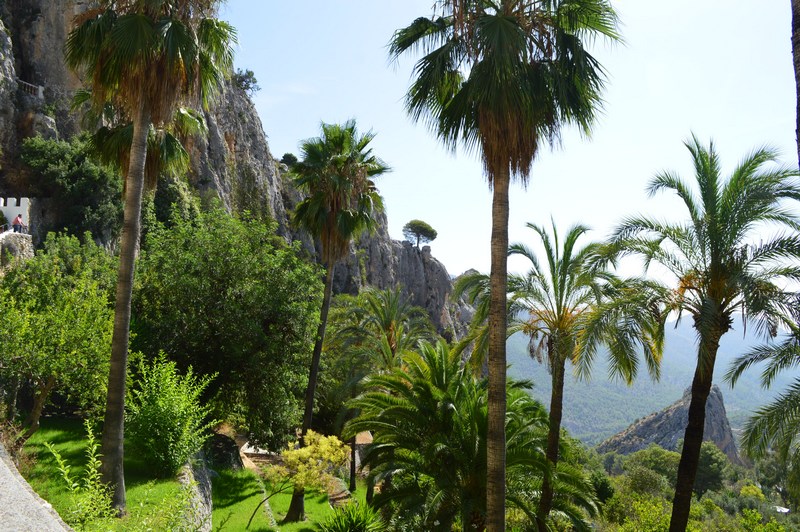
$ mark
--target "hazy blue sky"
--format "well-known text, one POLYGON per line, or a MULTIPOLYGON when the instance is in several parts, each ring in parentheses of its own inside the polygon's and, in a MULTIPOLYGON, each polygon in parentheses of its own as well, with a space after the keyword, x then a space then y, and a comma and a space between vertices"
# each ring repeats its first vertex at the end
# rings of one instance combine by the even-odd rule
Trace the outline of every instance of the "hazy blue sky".
MULTIPOLYGON (((608 73, 604 110, 589 140, 568 129, 559 148, 543 150, 534 164, 527 190, 512 184, 510 242, 532 239, 525 222, 548 223, 551 215, 562 229, 579 221, 595 229, 591 236, 602 239, 622 216, 643 212, 669 218, 683 215, 674 199, 663 196, 647 199, 643 189, 656 170, 673 169, 691 179, 690 159, 682 141, 693 132, 705 141, 713 137, 727 173, 752 148, 766 144, 779 148, 786 164, 797 164, 794 132, 795 96, 790 40, 790 2, 786 0, 673 0, 669 2, 618 0, 613 2, 620 16, 624 44, 595 43, 594 49, 608 73)), ((297 153, 300 140, 319 135, 319 123, 356 119, 361 129, 375 131, 374 152, 394 169, 376 182, 385 199, 391 236, 400 239, 402 226, 412 218, 424 219, 440 232, 430 247, 454 276, 471 267, 488 272, 491 195, 475 154, 446 151, 424 125, 410 122, 402 103, 415 59, 409 57, 390 65, 385 48, 394 30, 431 13, 432 0, 295 0, 291 1, 229 0, 220 15, 237 26, 240 44, 235 64, 254 71, 262 89, 254 98, 275 158, 286 152, 297 153)))

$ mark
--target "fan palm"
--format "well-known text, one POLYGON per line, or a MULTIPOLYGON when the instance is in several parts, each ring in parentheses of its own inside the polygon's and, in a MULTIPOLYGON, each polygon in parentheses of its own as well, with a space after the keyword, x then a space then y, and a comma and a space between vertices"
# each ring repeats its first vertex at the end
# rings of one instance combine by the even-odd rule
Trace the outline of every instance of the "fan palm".
POLYGON ((800 268, 785 262, 800 258, 800 238, 795 232, 800 226, 798 218, 783 205, 783 200, 800 200, 800 187, 795 179, 797 171, 784 167, 769 166, 776 158, 775 152, 766 148, 758 149, 742 160, 727 180, 720 177, 720 163, 712 141, 706 148, 694 136, 684 143, 692 155, 697 191, 673 172, 658 173, 649 185, 648 192, 674 191, 688 211, 689 219, 683 223, 668 223, 641 216, 628 218, 616 229, 615 242, 624 253, 634 253, 644 258, 646 267, 654 262, 664 267, 677 280, 668 301, 669 309, 678 313, 678 319, 685 312, 692 317, 698 340, 697 364, 691 388, 691 398, 673 505, 670 530, 684 530, 688 521, 693 486, 697 470, 703 434, 706 401, 710 391, 720 338, 732 328, 734 313, 740 312, 745 323, 753 323, 758 334, 774 337, 789 307, 791 296, 778 285, 781 280, 800 280, 800 268), (775 229, 791 229, 792 233, 764 237, 764 223, 775 229))
MULTIPOLYGON (((541 265, 534 251, 520 242, 509 247, 509 255, 523 256, 531 266, 524 276, 511 276, 509 283, 514 299, 528 317, 521 330, 530 337, 529 347, 531 356, 546 363, 552 380, 546 455, 554 469, 559 462, 559 453, 566 361, 578 363, 581 353, 586 352, 588 360, 583 362, 583 367, 588 368, 599 344, 608 345, 611 372, 622 377, 630 384, 637 374, 638 352, 641 346, 650 375, 657 379, 663 343, 663 313, 658 311, 657 292, 650 290, 644 282, 635 280, 620 281, 607 270, 600 255, 601 247, 595 243, 578 248, 578 241, 589 229, 578 224, 569 229, 562 243, 554 223, 550 234, 544 227, 529 223, 527 227, 533 230, 542 244, 547 266, 541 265)), ((549 477, 545 475, 537 515, 539 530, 547 530, 546 521, 551 509, 554 493, 549 477)))
MULTIPOLYGON (((375 438, 365 451, 365 462, 370 468, 370 475, 380 481, 392 477, 391 486, 385 487, 374 499, 377 506, 393 505, 395 517, 425 530, 451 530, 457 521, 463 529, 484 530, 486 523, 486 499, 487 387, 486 379, 477 380, 462 364, 458 353, 450 351, 444 341, 434 345, 422 343, 418 351, 403 355, 403 367, 368 378, 365 384, 367 390, 349 404, 361 413, 345 427, 345 435, 370 430, 375 438)), ((545 475, 548 466, 543 451, 548 418, 541 404, 532 399, 522 384, 512 384, 508 389, 509 405, 506 418, 509 484, 520 489, 509 492, 509 501, 531 517, 534 513, 528 491, 536 491, 537 479, 545 475)), ((595 501, 590 497, 578 495, 561 499, 557 508, 579 528, 584 525, 582 511, 595 512, 595 501)), ((583 494, 592 492, 582 475, 564 470, 562 475, 556 475, 565 493, 583 494)))
POLYGON ((214 18, 218 2, 214 0, 132 0, 124 1, 100 0, 95 7, 78 16, 65 44, 65 59, 70 67, 83 73, 91 86, 91 100, 96 110, 103 109, 110 101, 133 125, 129 162, 127 166, 124 217, 121 242, 108 394, 102 441, 103 480, 113 486, 113 504, 122 514, 125 510, 125 489, 123 468, 124 404, 130 317, 130 306, 136 244, 139 236, 141 204, 147 158, 147 140, 150 127, 169 121, 181 99, 199 98, 204 105, 208 104, 232 66, 232 46, 236 34, 231 26, 214 18))
POLYGON ((435 4, 442 12, 429 18, 422 17, 395 32, 390 44, 390 56, 397 58, 407 52, 421 50, 424 55, 415 66, 413 82, 407 94, 406 107, 413 120, 423 118, 446 145, 453 148, 460 142, 480 152, 487 178, 492 189, 491 283, 489 361, 489 433, 488 451, 489 530, 504 530, 505 485, 504 430, 506 363, 505 351, 509 184, 513 176, 525 183, 533 160, 542 144, 557 139, 563 123, 575 123, 588 132, 600 102, 603 74, 601 66, 585 47, 585 40, 600 35, 616 39, 616 15, 606 0, 549 0, 542 2, 519 0, 438 0, 435 4))
MULTIPOLYGON (((323 301, 319 325, 310 367, 302 428, 303 436, 311 426, 320 359, 330 305, 335 263, 346 255, 352 238, 374 227, 376 213, 383 209, 382 200, 372 179, 388 171, 388 166, 373 154, 369 145, 374 137, 373 133, 360 134, 353 119, 341 124, 321 124, 322 136, 305 140, 301 145, 301 160, 292 166, 296 187, 307 195, 296 207, 293 218, 294 223, 319 240, 321 247, 321 257, 326 273, 323 301)), ((295 490, 285 521, 298 521, 304 518, 304 496, 302 490, 295 490)))

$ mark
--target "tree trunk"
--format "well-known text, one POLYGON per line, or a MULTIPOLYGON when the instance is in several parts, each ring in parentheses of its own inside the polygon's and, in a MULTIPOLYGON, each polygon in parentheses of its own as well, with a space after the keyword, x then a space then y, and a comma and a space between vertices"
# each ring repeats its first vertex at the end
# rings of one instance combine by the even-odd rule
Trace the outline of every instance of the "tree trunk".
MULTIPOLYGON (((304 438, 312 423, 315 391, 317 383, 320 361, 331 297, 333 280, 334 262, 328 261, 322 306, 319 325, 310 367, 309 378, 305 396, 305 405, 300 444, 304 446, 304 438)), ((295 487, 289 509, 283 522, 296 522, 304 519, 304 489, 295 487)))
POLYGON ((351 493, 355 493, 357 488, 356 481, 356 470, 357 472, 356 463, 357 454, 356 439, 355 435, 351 440, 351 452, 350 471, 349 490, 351 493))
POLYGON ((24 444, 39 428, 39 423, 44 406, 50 393, 55 386, 55 378, 51 376, 41 385, 35 393, 32 409, 26 418, 23 424, 24 433, 20 437, 15 443, 15 448, 21 448, 24 444))
POLYGON ((792 12, 792 32, 791 39, 796 88, 796 136, 798 155, 798 161, 800 165, 800 0, 792 0, 791 4, 792 12))
POLYGON ((131 310, 131 300, 134 272, 135 253, 139 237, 142 198, 148 133, 150 125, 150 116, 145 104, 141 102, 138 114, 134 119, 134 127, 125 195, 123 228, 120 245, 120 259, 117 282, 114 321, 106 406, 101 444, 102 480, 112 488, 112 503, 120 516, 126 513, 126 501, 123 463, 124 455, 124 407, 131 310))
POLYGON ((20 380, 19 376, 14 376, 11 381, 9 390, 7 394, 6 415, 6 419, 10 422, 14 422, 17 414, 17 408, 16 408, 20 384, 20 380))
POLYGON ((701 346, 691 390, 691 398, 682 452, 678 468, 675 492, 670 523, 670 532, 685 532, 688 523, 693 489, 699 462, 701 447, 703 439, 707 399, 712 385, 714 364, 719 344, 719 338, 708 340, 706 352, 710 363, 704 367, 701 361, 703 347, 701 346))
POLYGON ((510 175, 507 165, 493 176, 490 290, 488 377, 487 475, 487 518, 486 523, 488 532, 500 532, 505 530, 505 446, 506 385, 507 271, 509 200, 509 189, 510 175))
POLYGON ((565 364, 565 360, 561 359, 556 355, 556 359, 551 363, 552 377, 552 386, 549 417, 549 425, 546 454, 551 471, 543 477, 542 491, 537 512, 537 526, 540 532, 548 532, 546 520, 552 507, 552 503, 554 494, 551 476, 555 471, 559 457, 560 431, 563 409, 563 395, 565 364))

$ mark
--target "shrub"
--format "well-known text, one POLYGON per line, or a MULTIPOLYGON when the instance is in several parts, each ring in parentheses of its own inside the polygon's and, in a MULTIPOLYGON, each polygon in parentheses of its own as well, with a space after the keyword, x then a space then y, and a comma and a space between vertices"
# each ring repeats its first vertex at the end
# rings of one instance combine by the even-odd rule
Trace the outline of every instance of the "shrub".
POLYGON ((235 86, 246 93, 251 97, 261 89, 258 83, 253 71, 248 69, 243 70, 238 68, 232 76, 232 81, 235 86))
POLYGON ((205 431, 215 423, 205 421, 210 410, 200 404, 199 398, 212 378, 197 378, 189 367, 185 376, 178 374, 175 363, 166 360, 162 352, 151 364, 140 363, 138 387, 132 390, 129 402, 127 425, 130 442, 139 449, 158 475, 167 476, 173 475, 190 457, 200 449, 206 438, 205 431))
POLYGON ((365 504, 350 503, 344 506, 337 508, 334 512, 328 519, 318 526, 318 530, 322 532, 379 532, 385 530, 386 528, 378 513, 371 507, 365 504))
POLYGON ((84 477, 80 481, 72 478, 69 466, 52 444, 45 442, 45 446, 54 457, 57 463, 59 471, 68 488, 71 498, 71 507, 68 513, 63 516, 66 522, 79 530, 96 527, 98 521, 110 520, 115 514, 113 509, 110 491, 101 481, 99 451, 99 443, 96 439, 92 430, 90 421, 86 419, 85 424, 88 443, 86 453, 87 462, 84 477))

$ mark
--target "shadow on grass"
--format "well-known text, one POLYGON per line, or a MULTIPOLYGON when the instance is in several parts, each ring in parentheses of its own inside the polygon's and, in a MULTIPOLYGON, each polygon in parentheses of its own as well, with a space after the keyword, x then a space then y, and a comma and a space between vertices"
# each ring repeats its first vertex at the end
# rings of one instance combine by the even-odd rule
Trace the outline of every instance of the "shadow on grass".
POLYGON ((230 507, 251 497, 256 496, 262 497, 263 493, 261 487, 256 479, 251 476, 244 476, 236 473, 230 470, 225 470, 218 472, 219 476, 213 480, 214 498, 214 508, 221 508, 230 507))

